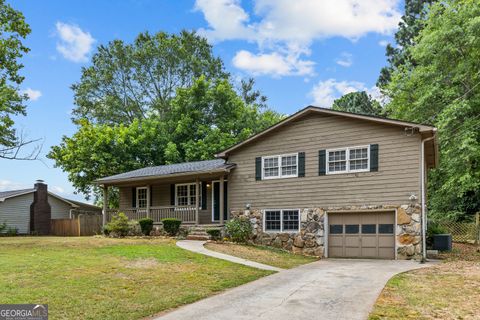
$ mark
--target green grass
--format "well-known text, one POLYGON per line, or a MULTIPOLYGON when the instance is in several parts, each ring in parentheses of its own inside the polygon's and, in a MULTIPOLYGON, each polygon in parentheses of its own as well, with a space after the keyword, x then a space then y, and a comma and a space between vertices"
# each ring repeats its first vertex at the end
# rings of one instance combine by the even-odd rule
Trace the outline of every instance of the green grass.
POLYGON ((480 254, 474 246, 463 244, 454 244, 454 250, 449 253, 442 253, 440 257, 444 259, 444 262, 432 267, 417 270, 397 275, 390 279, 379 297, 369 318, 370 320, 387 319, 477 319, 479 315, 477 298, 480 293, 480 254))
POLYGON ((292 254, 292 253, 279 249, 262 246, 244 245, 228 243, 207 243, 205 247, 211 250, 231 255, 276 267, 287 269, 292 268, 318 260, 318 258, 292 254))
POLYGON ((159 239, 152 240, 136 239, 76 238, 47 237, 19 237, 15 238, 0 238, 0 303, 48 303, 50 319, 138 319, 185 304, 190 303, 218 292, 254 280, 271 273, 185 251, 175 246, 174 241, 159 239))

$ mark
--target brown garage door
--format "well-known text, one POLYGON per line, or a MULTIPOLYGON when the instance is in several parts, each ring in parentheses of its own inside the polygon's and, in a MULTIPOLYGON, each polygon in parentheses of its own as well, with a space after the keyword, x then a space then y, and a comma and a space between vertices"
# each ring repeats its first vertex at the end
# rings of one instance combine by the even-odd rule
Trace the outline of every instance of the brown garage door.
POLYGON ((329 232, 328 237, 328 257, 334 257, 357 258, 372 258, 395 259, 395 251, 394 223, 395 217, 394 212, 385 212, 365 213, 328 213, 329 232))

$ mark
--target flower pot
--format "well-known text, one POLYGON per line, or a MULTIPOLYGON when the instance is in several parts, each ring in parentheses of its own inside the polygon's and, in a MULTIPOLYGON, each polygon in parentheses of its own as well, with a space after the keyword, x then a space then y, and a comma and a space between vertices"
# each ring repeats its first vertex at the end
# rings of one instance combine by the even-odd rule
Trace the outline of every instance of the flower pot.
POLYGON ((434 235, 433 236, 433 248, 434 250, 445 251, 451 251, 452 249, 452 238, 451 234, 436 234, 434 235))

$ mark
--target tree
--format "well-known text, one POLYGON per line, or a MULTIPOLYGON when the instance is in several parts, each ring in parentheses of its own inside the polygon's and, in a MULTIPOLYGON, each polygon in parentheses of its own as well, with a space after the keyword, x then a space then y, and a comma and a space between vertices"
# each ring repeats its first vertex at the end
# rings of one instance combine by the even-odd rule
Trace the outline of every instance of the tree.
POLYGON ((424 26, 424 23, 426 19, 428 5, 435 2, 437 0, 405 0, 405 13, 402 17, 398 30, 395 34, 396 47, 394 47, 390 44, 387 45, 386 50, 387 61, 389 65, 381 69, 379 78, 377 81, 377 85, 380 89, 384 89, 391 80, 392 73, 401 66, 408 65, 416 65, 409 53, 409 48, 415 44, 415 39, 424 26))
POLYGON ((0 0, 0 158, 26 160, 36 158, 39 151, 38 146, 26 155, 19 155, 22 148, 34 142, 25 138, 22 134, 18 134, 14 128, 14 121, 11 116, 22 115, 26 115, 26 109, 24 102, 27 98, 26 94, 21 94, 19 88, 25 77, 20 75, 20 71, 24 66, 18 61, 25 54, 29 52, 29 48, 23 45, 22 40, 27 37, 31 30, 22 13, 14 9, 3 0, 0 0))
MULTIPOLYGON (((55 166, 60 167, 68 173, 68 177, 77 191, 87 195, 98 194, 92 183, 95 179, 144 167, 184 161, 211 159, 215 153, 267 127, 280 120, 281 116, 277 113, 259 106, 258 96, 245 102, 242 96, 235 91, 231 83, 226 78, 209 81, 204 77, 200 77, 188 88, 179 88, 171 103, 170 111, 161 118, 156 114, 142 120, 136 118, 132 123, 115 125, 92 123, 86 119, 78 120, 79 130, 71 137, 63 137, 60 146, 54 146, 48 156, 55 161, 55 166)), ((253 96, 248 89, 246 95, 253 96)))
POLYGON ((350 112, 360 114, 378 116, 383 116, 383 109, 379 102, 374 99, 364 91, 360 92, 355 92, 349 93, 344 95, 338 99, 334 100, 332 108, 333 110, 350 112))
POLYGON ((152 115, 158 115, 161 119, 169 110, 171 101, 177 89, 191 86, 194 80, 201 76, 211 79, 228 77, 221 60, 213 55, 212 48, 205 39, 192 32, 183 31, 179 34, 169 34, 162 32, 152 35, 146 32, 139 34, 132 44, 127 44, 120 40, 114 40, 106 46, 100 46, 92 59, 92 65, 82 69, 81 81, 72 86, 76 106, 73 112, 75 120, 84 118, 93 123, 116 125, 121 123, 128 124, 137 119, 145 119, 152 115))
POLYGON ((392 79, 386 88, 387 95, 392 99, 387 109, 397 118, 436 125, 439 130, 440 151, 441 159, 439 168, 432 172, 429 187, 429 207, 433 212, 444 216, 448 213, 461 218, 480 210, 480 71, 478 61, 480 61, 480 8, 477 1, 470 0, 460 1, 452 0, 432 5, 423 29, 415 40, 415 44, 409 48, 409 54, 416 63, 415 66, 400 66, 392 75, 392 79))

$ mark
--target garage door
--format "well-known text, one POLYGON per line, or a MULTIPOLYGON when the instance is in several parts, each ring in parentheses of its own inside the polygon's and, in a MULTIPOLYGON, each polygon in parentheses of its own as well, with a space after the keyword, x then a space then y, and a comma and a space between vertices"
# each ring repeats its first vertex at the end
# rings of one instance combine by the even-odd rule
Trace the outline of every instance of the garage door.
POLYGON ((373 213, 328 213, 329 232, 328 239, 328 257, 359 258, 372 258, 395 259, 395 242, 394 229, 395 217, 394 212, 377 212, 373 213))

